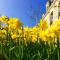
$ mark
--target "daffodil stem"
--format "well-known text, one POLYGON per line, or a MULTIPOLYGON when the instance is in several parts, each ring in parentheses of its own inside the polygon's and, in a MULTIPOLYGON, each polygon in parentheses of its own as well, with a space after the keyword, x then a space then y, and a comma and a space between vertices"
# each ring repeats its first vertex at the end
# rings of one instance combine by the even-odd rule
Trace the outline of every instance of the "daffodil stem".
POLYGON ((59 45, 59 37, 57 37, 57 48, 58 56, 58 60, 60 60, 60 56, 59 45))
POLYGON ((23 46, 24 36, 23 25, 22 27, 22 59, 23 57, 23 46))

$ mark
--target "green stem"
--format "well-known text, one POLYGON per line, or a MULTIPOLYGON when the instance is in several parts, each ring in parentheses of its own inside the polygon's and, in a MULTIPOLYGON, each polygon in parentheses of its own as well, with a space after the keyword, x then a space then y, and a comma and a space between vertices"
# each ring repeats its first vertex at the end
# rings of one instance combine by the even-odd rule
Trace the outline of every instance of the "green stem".
POLYGON ((57 37, 57 48, 58 56, 58 60, 60 60, 60 56, 59 45, 59 37, 57 37))
POLYGON ((57 48, 58 56, 58 60, 60 60, 60 56, 59 45, 59 37, 57 37, 57 48))

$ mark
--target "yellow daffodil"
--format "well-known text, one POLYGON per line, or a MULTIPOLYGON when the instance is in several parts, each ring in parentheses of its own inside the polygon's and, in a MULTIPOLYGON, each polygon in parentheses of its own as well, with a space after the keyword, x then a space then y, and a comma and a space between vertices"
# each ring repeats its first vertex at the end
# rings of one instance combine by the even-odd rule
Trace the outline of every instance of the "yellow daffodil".
POLYGON ((10 21, 9 19, 8 23, 10 27, 10 28, 17 29, 19 28, 23 25, 22 22, 18 21, 20 20, 16 18, 10 18, 10 21))
POLYGON ((1 18, 0 16, 0 21, 7 24, 9 19, 7 16, 2 16, 1 18))
POLYGON ((16 34, 12 34, 11 38, 12 36, 12 39, 15 39, 19 37, 20 36, 16 34))

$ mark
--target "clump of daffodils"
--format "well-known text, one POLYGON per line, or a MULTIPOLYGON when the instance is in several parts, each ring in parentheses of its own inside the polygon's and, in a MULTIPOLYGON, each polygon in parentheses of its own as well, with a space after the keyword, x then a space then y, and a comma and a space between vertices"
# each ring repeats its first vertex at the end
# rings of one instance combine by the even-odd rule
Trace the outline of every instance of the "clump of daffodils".
POLYGON ((12 28, 17 29, 23 25, 19 20, 18 18, 10 18, 8 22, 10 28, 12 28))
POLYGON ((1 18, 0 16, 0 37, 3 37, 1 38, 6 39, 7 36, 9 39, 9 35, 11 39, 12 37, 13 40, 17 40, 18 38, 22 39, 22 37, 24 41, 27 42, 31 41, 35 43, 36 41, 40 39, 40 40, 45 41, 50 41, 48 40, 55 38, 53 37, 57 37, 60 36, 60 18, 56 21, 49 27, 48 26, 47 21, 46 20, 42 20, 42 18, 38 24, 38 26, 35 26, 31 28, 27 27, 24 27, 23 29, 23 23, 17 18, 11 18, 13 17, 10 18, 6 16, 2 16, 1 18))
POLYGON ((0 18, 0 37, 3 37, 3 39, 10 38, 7 36, 10 35, 11 35, 11 38, 14 39, 18 37, 17 34, 14 34, 16 33, 19 28, 20 30, 23 25, 23 23, 17 18, 8 18, 7 16, 3 16, 1 17, 0 18), (14 33, 12 32, 16 32, 14 33), (7 34, 8 34, 8 35, 7 35, 7 34))

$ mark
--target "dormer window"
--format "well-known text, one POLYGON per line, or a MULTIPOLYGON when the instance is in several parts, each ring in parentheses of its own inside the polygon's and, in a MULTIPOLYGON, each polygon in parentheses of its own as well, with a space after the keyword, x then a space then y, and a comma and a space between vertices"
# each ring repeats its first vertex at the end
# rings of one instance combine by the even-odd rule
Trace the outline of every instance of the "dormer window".
POLYGON ((51 4, 53 1, 55 0, 51 0, 51 4))
POLYGON ((49 7, 51 5, 51 1, 49 1, 49 7))
POLYGON ((49 2, 47 2, 46 5, 46 11, 48 11, 49 7, 49 2))
POLYGON ((49 0, 49 7, 53 2, 55 0, 49 0))

